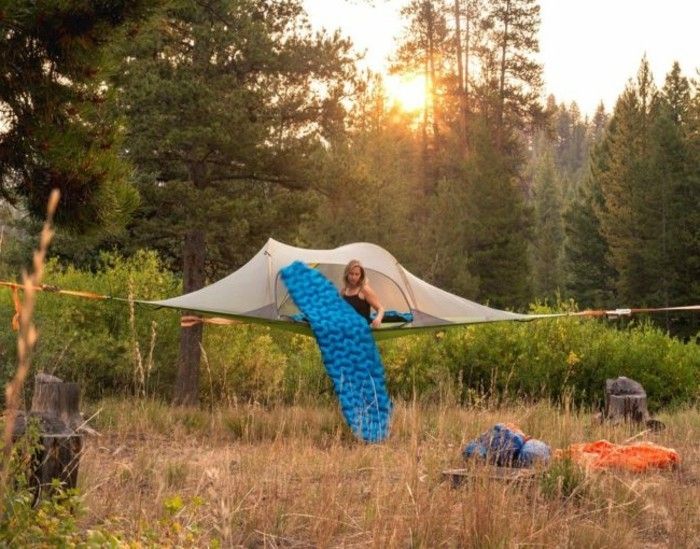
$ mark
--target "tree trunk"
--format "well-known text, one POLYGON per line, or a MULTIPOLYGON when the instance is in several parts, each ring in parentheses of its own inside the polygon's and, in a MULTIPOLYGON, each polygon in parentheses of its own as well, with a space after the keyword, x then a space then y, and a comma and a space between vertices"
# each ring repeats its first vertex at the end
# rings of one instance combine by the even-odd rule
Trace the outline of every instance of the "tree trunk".
POLYGON ((501 48, 501 55, 498 102, 498 113, 497 111, 498 123, 497 139, 499 150, 501 147, 503 138, 504 124, 505 96, 506 61, 509 35, 510 7, 510 1, 506 0, 506 12, 504 15, 504 27, 501 48))
POLYGON ((606 402, 605 418, 614 421, 626 421, 638 423, 644 422, 650 417, 647 408, 647 397, 644 395, 609 395, 606 402))
POLYGON ((647 407, 647 396, 642 386, 637 382, 625 377, 618 377, 620 378, 606 380, 605 393, 605 405, 604 418, 608 420, 617 421, 627 421, 639 423, 647 421, 650 417, 647 407))
POLYGON ((462 147, 462 151, 466 156, 467 121, 466 104, 466 89, 464 77, 464 72, 462 52, 461 21, 461 13, 459 0, 455 0, 454 5, 456 53, 458 76, 458 94, 460 114, 460 124, 459 128, 460 134, 460 139, 462 147))
POLYGON ((428 53, 430 77, 430 85, 431 83, 430 93, 432 112, 433 140, 433 148, 437 151, 439 136, 438 117, 436 105, 437 91, 435 61, 435 43, 434 14, 431 2, 426 2, 427 11, 428 53))
POLYGON ((35 491, 34 502, 45 494, 50 494, 52 481, 57 478, 64 488, 75 488, 77 484, 79 461, 82 449, 82 435, 76 431, 84 424, 79 411, 79 384, 65 382, 53 376, 40 373, 35 378, 35 385, 31 408, 28 418, 22 413, 17 416, 12 437, 16 439, 25 434, 28 421, 37 420, 39 429, 39 446, 31 459, 29 485, 35 491))
MULTIPOLYGON (((202 324, 197 324, 192 327, 181 327, 180 352, 173 404, 185 406, 197 405, 199 401, 199 371, 201 355, 202 324)), ((204 287, 205 247, 205 239, 203 229, 192 229, 186 233, 184 241, 183 260, 183 286, 184 294, 195 291, 204 287)))
POLYGON ((30 413, 40 416, 60 419, 70 430, 77 429, 82 423, 82 417, 79 411, 79 387, 77 383, 64 382, 55 376, 40 373, 35 376, 35 384, 30 413))

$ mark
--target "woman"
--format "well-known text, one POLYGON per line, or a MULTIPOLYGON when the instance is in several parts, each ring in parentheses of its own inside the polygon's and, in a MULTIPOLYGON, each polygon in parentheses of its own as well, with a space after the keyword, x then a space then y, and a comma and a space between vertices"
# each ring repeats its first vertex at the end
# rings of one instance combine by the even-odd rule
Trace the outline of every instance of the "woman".
POLYGON ((364 268, 358 260, 351 260, 345 268, 343 279, 344 285, 341 291, 343 297, 359 314, 365 318, 372 328, 376 328, 380 327, 385 311, 377 296, 367 282, 364 268), (375 319, 370 324, 370 313, 372 307, 377 311, 375 319))

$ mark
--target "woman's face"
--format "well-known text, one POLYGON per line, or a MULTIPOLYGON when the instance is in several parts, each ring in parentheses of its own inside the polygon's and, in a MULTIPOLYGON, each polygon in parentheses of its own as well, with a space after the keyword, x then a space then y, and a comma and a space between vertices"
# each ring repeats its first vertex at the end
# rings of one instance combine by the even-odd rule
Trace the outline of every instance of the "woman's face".
POLYGON ((352 286, 356 286, 358 285, 362 275, 361 268, 358 266, 354 266, 349 270, 347 277, 348 284, 352 286))

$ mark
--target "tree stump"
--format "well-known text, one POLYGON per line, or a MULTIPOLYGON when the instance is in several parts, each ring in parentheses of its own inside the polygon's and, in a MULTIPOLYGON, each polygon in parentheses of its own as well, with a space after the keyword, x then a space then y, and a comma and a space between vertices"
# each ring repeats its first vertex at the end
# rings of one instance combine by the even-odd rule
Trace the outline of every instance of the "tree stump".
POLYGON ((610 379, 606 380, 605 394, 605 402, 604 419, 615 421, 623 421, 639 423, 646 422, 650 419, 650 415, 647 409, 647 396, 645 391, 641 384, 631 379, 622 376, 615 379, 610 379))
POLYGON ((64 382, 56 377, 40 373, 35 376, 35 385, 31 408, 29 415, 19 414, 14 429, 14 438, 18 438, 25 433, 27 424, 33 420, 38 421, 39 431, 39 448, 32 458, 30 477, 30 487, 36 490, 35 501, 43 494, 49 493, 52 481, 57 478, 64 488, 75 488, 77 484, 79 460, 82 449, 82 434, 77 432, 83 422, 79 409, 79 384, 64 382))

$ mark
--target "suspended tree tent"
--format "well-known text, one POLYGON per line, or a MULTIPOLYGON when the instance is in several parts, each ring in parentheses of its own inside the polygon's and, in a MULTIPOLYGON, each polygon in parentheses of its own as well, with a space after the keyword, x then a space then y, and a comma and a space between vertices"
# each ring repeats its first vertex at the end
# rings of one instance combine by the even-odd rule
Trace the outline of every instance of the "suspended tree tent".
MULTIPOLYGON (((315 268, 340 288, 345 265, 352 259, 359 259, 365 268, 368 279, 387 310, 395 311, 398 315, 387 315, 381 328, 373 331, 374 339, 380 340, 409 335, 423 331, 436 330, 462 325, 508 321, 525 321, 566 316, 601 317, 617 317, 640 313, 652 313, 668 311, 700 312, 700 305, 678 306, 674 307, 601 310, 548 314, 520 314, 491 308, 446 292, 412 275, 388 252, 379 246, 368 243, 355 243, 328 250, 296 248, 270 238, 260 251, 245 265, 230 275, 197 291, 173 298, 159 301, 133 300, 137 303, 151 306, 172 308, 231 319, 247 323, 257 323, 309 336, 313 335, 309 324, 305 322, 281 279, 280 271, 295 261, 301 261, 315 268)), ((98 294, 87 291, 65 290, 52 286, 42 285, 33 290, 100 300, 129 301, 125 298, 98 294)), ((18 292, 24 289, 24 284, 0 280, 0 286, 12 288, 15 308, 13 327, 17 329, 21 305, 18 292)), ((183 325, 193 322, 223 324, 231 320, 215 318, 183 317, 183 325)))
POLYGON ((368 280, 386 309, 400 313, 395 316, 396 322, 385 322, 380 329, 374 331, 375 339, 386 339, 425 330, 431 330, 458 325, 505 321, 526 321, 538 318, 563 316, 559 314, 545 315, 526 315, 494 309, 451 294, 431 285, 408 272, 391 254, 379 246, 368 243, 355 243, 328 250, 302 249, 269 239, 260 251, 245 265, 230 275, 197 291, 174 298, 159 301, 143 302, 153 305, 233 318, 244 322, 264 324, 299 333, 312 335, 307 323, 303 321, 280 276, 280 270, 296 261, 301 261, 318 270, 340 288, 344 269, 349 260, 358 259, 363 264, 368 280))

